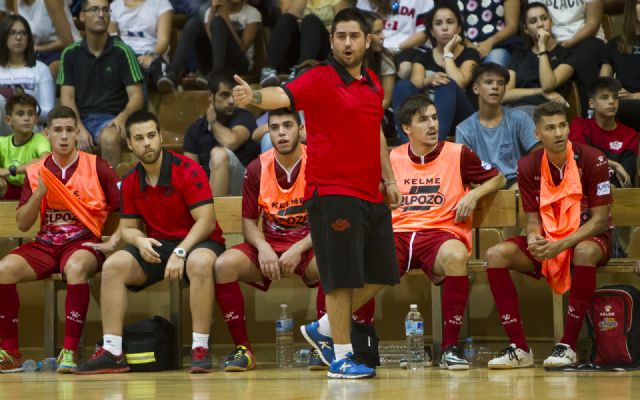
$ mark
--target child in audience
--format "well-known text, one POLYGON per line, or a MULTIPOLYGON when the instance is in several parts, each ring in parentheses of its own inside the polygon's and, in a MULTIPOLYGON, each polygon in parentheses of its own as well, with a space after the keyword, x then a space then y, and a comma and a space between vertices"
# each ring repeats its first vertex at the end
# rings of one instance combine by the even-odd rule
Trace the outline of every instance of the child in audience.
POLYGON ((39 133, 35 133, 34 129, 37 118, 37 102, 33 97, 27 94, 17 94, 10 98, 5 106, 6 114, 5 120, 11 126, 13 133, 8 136, 0 137, 0 200, 19 200, 25 173, 27 166, 50 152, 50 144, 46 137, 39 133))
POLYGON ((610 173, 610 181, 614 187, 629 187, 634 184, 636 175, 636 164, 640 140, 640 135, 633 129, 616 120, 616 115, 619 103, 619 94, 622 85, 615 79, 610 77, 600 77, 592 84, 589 90, 589 107, 594 110, 594 117, 590 119, 584 118, 574 118, 571 124, 569 139, 573 142, 587 144, 601 150, 608 158, 610 173))

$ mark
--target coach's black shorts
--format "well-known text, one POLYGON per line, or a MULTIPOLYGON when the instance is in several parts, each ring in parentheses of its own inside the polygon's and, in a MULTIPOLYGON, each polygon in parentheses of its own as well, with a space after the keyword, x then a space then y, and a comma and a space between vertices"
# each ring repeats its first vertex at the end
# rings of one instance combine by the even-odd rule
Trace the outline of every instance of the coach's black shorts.
MULTIPOLYGON (((164 278, 166 264, 174 250, 183 240, 173 240, 155 239, 162 243, 162 246, 154 246, 154 250, 160 255, 161 263, 151 263, 143 259, 137 247, 132 245, 127 245, 122 249, 132 254, 141 267, 147 278, 145 282, 141 285, 128 285, 127 288, 135 293, 165 279, 164 278)), ((188 253, 187 258, 195 249, 204 248, 211 250, 218 256, 225 251, 225 245, 212 240, 205 240, 195 245, 188 253)), ((183 279, 189 285, 189 280, 186 269, 186 261, 183 279)))
POLYGON ((312 242, 324 291, 328 293, 337 288, 362 288, 365 283, 372 284, 392 285, 399 283, 399 278, 390 211, 385 203, 373 203, 349 196, 330 195, 310 198, 305 203, 308 213, 312 242))

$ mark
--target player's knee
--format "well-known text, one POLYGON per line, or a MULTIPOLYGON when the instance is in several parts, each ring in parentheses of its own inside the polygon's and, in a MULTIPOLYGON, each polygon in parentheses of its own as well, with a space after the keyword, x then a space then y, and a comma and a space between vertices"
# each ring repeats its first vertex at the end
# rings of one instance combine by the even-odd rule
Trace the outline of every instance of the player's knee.
POLYGON ((229 155, 224 147, 217 146, 211 149, 210 155, 212 167, 214 168, 229 164, 229 155))
POLYGON ((110 282, 116 280, 124 280, 127 275, 127 271, 126 264, 122 258, 120 254, 115 254, 107 259, 103 264, 101 278, 102 276, 102 282, 110 282))
POLYGON ((194 256, 189 257, 187 261, 187 273, 190 280, 205 280, 210 279, 213 275, 213 268, 215 260, 215 256, 212 252, 212 255, 200 254, 194 257, 194 256))
POLYGON ((449 259, 444 265, 445 274, 451 276, 463 276, 467 274, 467 257, 458 257, 457 255, 455 259, 449 259))
POLYGON ((579 243, 575 248, 573 256, 573 265, 580 265, 595 266, 599 260, 601 256, 601 251, 598 246, 594 243, 589 241, 579 243))
POLYGON ((4 260, 0 260, 0 284, 11 284, 15 283, 15 279, 13 275, 14 275, 9 267, 9 264, 4 260))
POLYGON ((86 282, 89 276, 89 268, 83 263, 76 261, 68 261, 64 268, 64 273, 66 278, 69 283, 74 284, 82 283, 86 282))
POLYGON ((509 255, 507 249, 502 244, 498 244, 489 248, 486 252, 485 257, 486 262, 488 267, 498 268, 502 267, 503 268, 508 266, 509 255))
POLYGON ((214 267, 215 280, 219 283, 223 283, 232 282, 238 279, 237 273, 237 269, 233 261, 233 257, 229 256, 226 252, 216 259, 214 267))

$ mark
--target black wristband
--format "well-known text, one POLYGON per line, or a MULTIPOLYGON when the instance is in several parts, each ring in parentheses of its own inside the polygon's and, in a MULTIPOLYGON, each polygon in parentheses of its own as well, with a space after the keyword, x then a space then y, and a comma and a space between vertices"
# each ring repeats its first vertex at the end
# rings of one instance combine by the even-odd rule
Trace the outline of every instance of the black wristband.
POLYGON ((15 177, 17 174, 17 167, 14 165, 12 165, 8 167, 8 172, 9 170, 10 175, 15 177))

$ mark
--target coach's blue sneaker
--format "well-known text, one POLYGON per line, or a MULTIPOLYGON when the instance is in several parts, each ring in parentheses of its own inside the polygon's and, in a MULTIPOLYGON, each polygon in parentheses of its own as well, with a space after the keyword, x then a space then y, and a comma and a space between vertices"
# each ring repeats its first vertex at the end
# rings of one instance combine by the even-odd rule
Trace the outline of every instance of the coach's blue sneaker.
POLYGON ((359 362, 354 358, 352 353, 347 353, 346 357, 342 359, 333 361, 329 369, 328 377, 339 379, 354 379, 371 378, 376 375, 375 369, 367 366, 359 362))
POLYGON ((315 348, 319 356, 325 365, 330 366, 334 359, 333 339, 330 337, 320 334, 318 330, 319 324, 317 320, 306 325, 301 326, 300 329, 303 336, 308 342, 312 346, 315 348))

